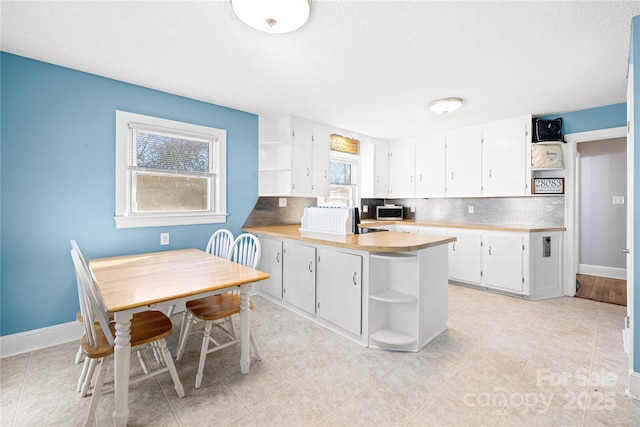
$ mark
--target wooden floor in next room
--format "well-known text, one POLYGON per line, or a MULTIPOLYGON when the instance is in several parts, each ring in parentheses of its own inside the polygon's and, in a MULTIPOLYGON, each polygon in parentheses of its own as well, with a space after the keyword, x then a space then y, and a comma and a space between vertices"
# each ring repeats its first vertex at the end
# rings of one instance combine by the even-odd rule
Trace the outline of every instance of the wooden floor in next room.
POLYGON ((627 305, 627 280, 581 274, 577 274, 576 277, 577 284, 576 297, 625 306, 627 305))

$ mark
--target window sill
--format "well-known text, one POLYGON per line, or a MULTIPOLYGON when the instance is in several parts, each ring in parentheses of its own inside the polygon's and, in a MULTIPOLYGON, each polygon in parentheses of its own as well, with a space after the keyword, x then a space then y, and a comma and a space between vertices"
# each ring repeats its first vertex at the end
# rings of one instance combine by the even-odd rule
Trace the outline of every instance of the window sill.
POLYGON ((227 213, 222 213, 218 214, 196 215, 155 216, 151 215, 121 216, 115 216, 116 229, 127 228, 154 227, 161 226, 171 226, 192 225, 203 224, 226 223, 227 213))

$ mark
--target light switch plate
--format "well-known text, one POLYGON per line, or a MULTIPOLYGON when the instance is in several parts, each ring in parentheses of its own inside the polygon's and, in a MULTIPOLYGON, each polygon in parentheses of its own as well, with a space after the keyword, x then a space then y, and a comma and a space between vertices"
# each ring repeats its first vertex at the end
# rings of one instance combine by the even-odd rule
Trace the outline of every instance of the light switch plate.
POLYGON ((161 233, 160 236, 160 244, 163 245, 169 245, 169 233, 161 233))
POLYGON ((285 198, 279 198, 279 207, 286 207, 287 205, 287 199, 285 198))
POLYGON ((624 204, 624 196, 613 196, 612 199, 612 204, 616 205, 616 204, 620 205, 624 204))
POLYGON ((474 206, 468 206, 468 213, 473 214, 474 212, 474 206))
POLYGON ((362 208, 362 212, 364 213, 368 213, 368 205, 363 205, 362 208))

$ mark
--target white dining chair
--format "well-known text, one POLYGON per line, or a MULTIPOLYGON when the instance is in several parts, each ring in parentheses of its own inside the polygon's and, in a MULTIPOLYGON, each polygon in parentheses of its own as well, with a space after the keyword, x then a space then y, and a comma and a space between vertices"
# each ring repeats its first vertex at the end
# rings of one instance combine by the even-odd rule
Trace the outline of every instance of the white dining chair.
MULTIPOLYGON (((84 426, 94 425, 95 419, 95 412, 102 392, 110 356, 114 354, 115 332, 115 325, 111 321, 105 310, 89 269, 78 251, 72 247, 71 254, 78 281, 79 298, 83 319, 96 319, 95 322, 83 321, 84 334, 81 340, 81 345, 86 358, 97 363, 97 374, 95 384, 93 388, 89 411, 85 420, 84 426)), ((169 371, 179 397, 184 397, 184 390, 179 378, 165 339, 172 332, 172 322, 164 313, 157 311, 146 311, 132 315, 130 337, 132 349, 156 342, 164 359, 164 364, 158 364, 157 369, 135 377, 131 378, 131 382, 137 382, 164 372, 169 371)))
MULTIPOLYGON (((234 237, 232 232, 226 229, 219 229, 212 234, 205 249, 206 252, 226 259, 228 258, 234 241, 234 237)), ((176 354, 176 359, 180 360, 184 353, 189 335, 197 331, 193 330, 194 325, 201 323, 199 319, 189 315, 188 310, 184 310, 182 318, 179 339, 176 354)))
MULTIPOLYGON (((187 302, 186 306, 189 316, 205 323, 198 370, 196 377, 195 388, 199 388, 202 381, 205 362, 207 354, 217 351, 239 342, 240 338, 233 324, 232 316, 240 313, 240 295, 236 292, 228 292, 211 296, 187 302), (214 326, 220 329, 222 337, 213 337, 210 332, 214 326)), ((245 232, 236 238, 231 248, 228 260, 254 268, 259 264, 261 252, 260 242, 256 236, 245 232)), ((250 332, 251 347, 257 360, 261 358, 257 344, 252 333, 250 332)), ((250 301, 250 308, 253 309, 253 303, 250 301)))

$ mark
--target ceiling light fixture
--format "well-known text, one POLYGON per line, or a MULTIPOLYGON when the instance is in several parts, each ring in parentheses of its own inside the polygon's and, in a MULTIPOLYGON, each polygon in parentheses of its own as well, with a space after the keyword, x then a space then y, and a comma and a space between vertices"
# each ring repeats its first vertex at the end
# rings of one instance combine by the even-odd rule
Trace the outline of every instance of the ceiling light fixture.
POLYGON ((301 27, 307 20, 310 14, 311 0, 231 0, 231 4, 234 11, 238 18, 251 27, 260 31, 271 33, 284 33, 293 31, 301 27))
POLYGON ((444 114, 452 112, 456 110, 462 106, 463 101, 461 98, 453 97, 444 98, 432 101, 428 104, 428 108, 435 113, 444 114))

